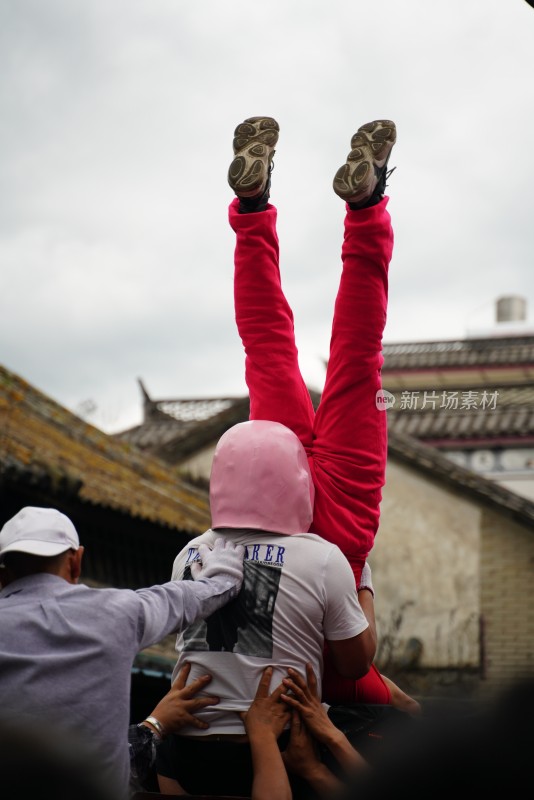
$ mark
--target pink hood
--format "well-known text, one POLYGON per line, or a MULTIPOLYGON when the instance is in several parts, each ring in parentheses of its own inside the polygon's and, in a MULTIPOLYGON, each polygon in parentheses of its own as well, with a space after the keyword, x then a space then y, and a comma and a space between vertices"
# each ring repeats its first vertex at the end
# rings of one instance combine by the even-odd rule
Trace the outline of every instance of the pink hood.
POLYGON ((215 450, 210 477, 210 500, 212 524, 213 529, 224 527, 258 529, 290 535, 309 531, 313 515, 314 487, 305 450, 297 436, 288 428, 280 423, 261 420, 252 420, 232 426, 220 439, 215 450))

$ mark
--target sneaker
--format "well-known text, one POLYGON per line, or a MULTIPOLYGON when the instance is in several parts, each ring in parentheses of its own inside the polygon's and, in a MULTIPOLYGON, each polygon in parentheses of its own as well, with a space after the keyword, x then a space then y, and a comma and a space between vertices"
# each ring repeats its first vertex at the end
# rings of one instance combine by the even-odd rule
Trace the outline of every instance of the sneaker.
POLYGON ((391 151, 396 140, 396 128, 395 123, 389 120, 377 120, 361 126, 351 139, 351 151, 347 158, 346 164, 339 168, 333 180, 334 191, 352 207, 357 208, 369 207, 378 203, 384 195, 387 179, 393 170, 387 171, 387 165, 391 151))
POLYGON ((279 125, 272 117, 251 117, 238 125, 234 133, 233 148, 235 156, 229 168, 228 175, 228 183, 239 198, 251 198, 263 195, 268 186, 272 162, 279 133, 279 125))

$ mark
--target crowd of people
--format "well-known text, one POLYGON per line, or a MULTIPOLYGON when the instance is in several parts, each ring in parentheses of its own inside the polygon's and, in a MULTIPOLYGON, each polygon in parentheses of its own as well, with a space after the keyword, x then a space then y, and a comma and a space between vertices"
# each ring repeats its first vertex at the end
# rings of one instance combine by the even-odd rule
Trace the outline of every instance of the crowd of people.
POLYGON ((0 706, 5 727, 46 725, 53 738, 67 735, 79 744, 100 781, 92 800, 123 800, 156 780, 160 794, 238 795, 256 800, 342 797, 362 782, 370 796, 380 745, 421 718, 421 706, 374 666, 377 643, 372 576, 368 559, 377 533, 387 457, 387 418, 377 398, 381 390, 382 338, 387 309, 388 270, 394 241, 385 193, 389 158, 397 137, 394 122, 381 119, 361 126, 352 138, 349 155, 334 177, 333 189, 345 204, 341 278, 335 305, 327 376, 316 413, 299 369, 292 312, 282 290, 275 206, 270 203, 271 171, 280 128, 272 117, 250 117, 236 127, 228 179, 235 195, 229 209, 229 222, 235 233, 234 270, 235 317, 245 353, 245 374, 250 396, 250 419, 229 429, 217 444, 210 479, 211 529, 188 543, 175 560, 168 583, 136 590, 94 589, 80 583, 83 549, 72 521, 57 509, 24 507, 0 531, 0 706), (131 668, 137 652, 176 632, 177 659, 170 689, 144 721, 129 719, 131 668))

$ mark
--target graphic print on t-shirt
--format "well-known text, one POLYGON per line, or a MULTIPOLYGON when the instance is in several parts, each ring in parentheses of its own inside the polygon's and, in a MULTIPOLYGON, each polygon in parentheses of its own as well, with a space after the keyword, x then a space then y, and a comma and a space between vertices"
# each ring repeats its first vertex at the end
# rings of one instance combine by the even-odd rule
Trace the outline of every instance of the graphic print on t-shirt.
MULTIPOLYGON (((203 650, 232 652, 255 657, 271 658, 273 649, 272 630, 273 618, 283 565, 284 547, 268 545, 250 545, 245 548, 244 577, 241 590, 235 599, 203 621, 192 624, 184 630, 184 650, 195 651, 203 650)), ((191 579, 190 564, 199 557, 195 548, 189 552, 183 579, 191 579)))

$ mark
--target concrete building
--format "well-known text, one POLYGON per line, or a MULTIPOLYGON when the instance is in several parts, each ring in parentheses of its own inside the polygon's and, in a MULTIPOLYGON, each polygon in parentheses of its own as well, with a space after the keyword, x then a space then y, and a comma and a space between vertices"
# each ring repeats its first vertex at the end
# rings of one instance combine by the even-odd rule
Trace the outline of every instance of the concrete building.
MULTIPOLYGON (((389 446, 387 480, 383 495, 381 523, 371 560, 377 592, 376 609, 379 626, 379 666, 407 689, 419 694, 490 693, 534 672, 534 460, 534 334, 504 326, 491 335, 450 342, 428 342, 384 345, 383 381, 388 408, 389 446)), ((207 487, 214 448, 220 436, 233 424, 248 419, 248 397, 152 400, 141 381, 144 407, 144 423, 119 435, 121 439, 165 460, 195 483, 207 487)), ((321 393, 309 391, 316 408, 321 393)))

